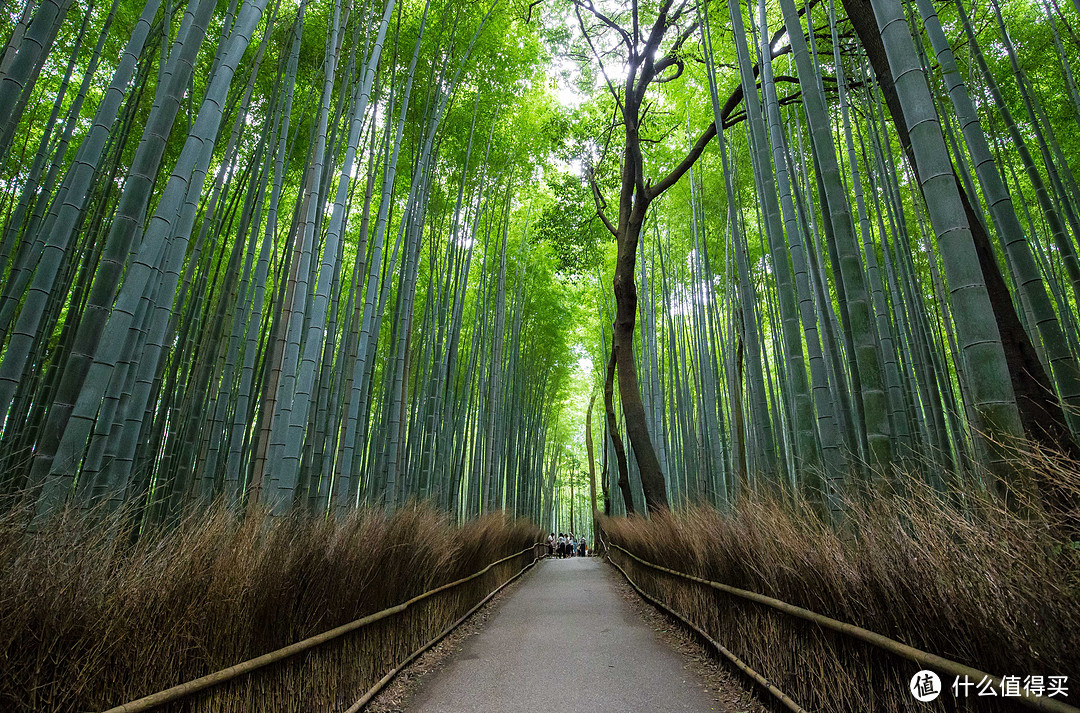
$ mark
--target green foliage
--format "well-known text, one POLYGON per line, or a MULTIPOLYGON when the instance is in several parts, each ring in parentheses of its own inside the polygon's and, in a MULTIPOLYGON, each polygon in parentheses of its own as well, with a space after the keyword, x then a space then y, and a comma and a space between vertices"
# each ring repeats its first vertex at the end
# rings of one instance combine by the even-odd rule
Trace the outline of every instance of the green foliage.
POLYGON ((551 204, 545 207, 538 229, 539 236, 551 244, 557 255, 559 272, 575 278, 592 277, 600 264, 600 242, 611 237, 597 217, 590 190, 579 178, 567 173, 561 173, 546 182, 553 197, 551 204))
MULTIPOLYGON (((544 383, 544 423, 576 449, 587 397, 603 379, 614 245, 598 214, 592 181, 608 218, 616 222, 624 129, 604 73, 620 93, 620 39, 609 27, 583 11, 589 46, 571 3, 432 1, 414 75, 396 179, 384 197, 383 180, 425 2, 404 0, 395 6, 350 180, 340 264, 332 255, 336 323, 327 322, 325 400, 347 398, 329 394, 351 379, 342 350, 357 327, 347 306, 374 302, 373 347, 364 415, 373 454, 388 419, 395 357, 404 363, 402 422, 421 419, 424 394, 454 331, 442 313, 461 295, 455 408, 478 420, 491 365, 496 315, 502 320, 505 368, 521 368, 515 390, 544 383), (372 295, 366 281, 379 205, 386 199, 388 217, 372 295), (419 205, 406 204, 424 150, 432 146, 430 173, 419 205), (411 249, 406 214, 412 209, 423 228, 411 249), (504 244, 507 258, 502 295, 498 286, 504 244), (518 343, 509 344, 516 317, 521 316, 518 343), (410 249, 419 257, 415 274, 408 275, 410 249), (369 187, 371 199, 367 223, 360 219, 369 187), (436 135, 427 135, 444 100, 436 135), (408 355, 394 353, 403 334, 408 355)), ((288 320, 291 280, 315 289, 337 171, 346 154, 350 101, 378 24, 380 4, 349 3, 327 121, 329 139, 309 275, 294 274, 303 232, 333 2, 307 2, 294 87, 282 83, 301 0, 281 0, 276 17, 263 16, 232 84, 203 193, 189 197, 198 210, 177 295, 154 296, 171 312, 170 344, 155 375, 156 402, 148 414, 168 450, 171 444, 208 444, 221 433, 173 430, 178 408, 188 417, 218 398, 228 412, 240 378, 226 374, 231 328, 244 332, 251 313, 236 314, 254 290, 240 275, 267 228, 273 241, 250 372, 261 389, 273 368, 271 334, 288 320), (265 225, 275 146, 259 146, 272 135, 277 98, 294 89, 277 223, 265 225), (248 107, 239 105, 264 30, 269 38, 248 107), (242 134, 227 156, 227 138, 238 115, 242 134), (210 221, 211 188, 219 176, 223 186, 210 221), (175 403, 162 384, 168 381, 178 387, 175 403)), ((788 419, 772 259, 765 237, 742 101, 725 133, 734 187, 730 205, 715 143, 708 146, 691 171, 651 206, 638 264, 641 315, 656 331, 637 342, 643 363, 655 361, 659 418, 692 419, 707 390, 734 373, 736 254, 745 250, 757 305, 774 420, 788 419), (727 216, 734 213, 746 241, 734 244, 727 216)), ((942 371, 943 404, 964 403, 950 339, 950 285, 933 281, 940 262, 925 227, 923 203, 902 162, 903 149, 864 78, 865 59, 850 22, 840 12, 838 34, 857 136, 856 157, 872 213, 868 248, 881 264, 892 259, 898 293, 886 284, 888 319, 909 325, 897 342, 913 352, 922 346, 942 371)), ((176 41, 187 3, 171 1, 169 18, 159 12, 131 91, 96 173, 71 254, 66 256, 34 351, 18 401, 34 428, 4 432, 2 453, 31 452, 58 376, 63 370, 111 221, 158 87, 162 49, 176 41)), ((102 33, 112 2, 72 3, 19 121, 15 144, 0 166, 0 207, 11 216, 41 144, 44 175, 61 181, 84 137, 143 2, 120 0, 111 29, 102 33), (101 34, 104 47, 66 144, 54 133, 43 143, 45 119, 55 107, 62 127, 101 34), (61 94, 62 76, 70 62, 73 80, 61 94)), ((1007 0, 1002 9, 1038 102, 1072 172, 1080 171, 1080 116, 1063 77, 1064 65, 1079 67, 1078 17, 1068 3, 1050 3, 1063 48, 1059 54, 1043 2, 1007 0)), ((681 76, 649 87, 640 127, 646 181, 655 182, 677 164, 713 119, 703 49, 695 31, 680 52, 681 76)), ((817 319, 844 328, 844 311, 791 58, 784 52, 773 63, 788 149, 808 175, 797 175, 808 246, 821 256, 817 279, 825 301, 803 296, 817 319)), ((151 190, 149 212, 155 209, 196 116, 216 60, 229 0, 218 2, 151 190)), ((1040 265, 1050 286, 1062 287, 1060 246, 1047 242, 1024 167, 1004 141, 999 161, 1021 212, 1030 210, 1040 265)), ((976 30, 1011 110, 1025 123, 1020 93, 989 6, 975 7, 976 30)), ((727 9, 709 4, 720 104, 733 96, 739 81, 727 9)), ((9 237, 1 275, 7 278, 38 235, 22 235, 49 207, 56 184, 28 194, 28 215, 9 237)), ((984 98, 966 52, 956 52, 991 138, 1006 136, 998 113, 984 98)), ((831 36, 821 30, 813 44, 829 103, 835 99, 831 36)), ((730 428, 730 405, 741 387, 728 382, 717 400, 722 428, 730 428)), ((961 40, 955 9, 947 3, 939 8, 950 41, 961 40)), ((910 415, 934 409, 931 393, 908 394, 910 415)), ((1053 304, 1063 317, 1075 312, 1074 296, 1060 288, 1053 304)), ((628 3, 602 3, 615 23, 630 23, 628 3)), ((20 9, 8 5, 0 14, 0 34, 9 36, 20 9)), ((837 378, 847 385, 846 346, 836 343, 837 378)), ((828 28, 827 3, 811 9, 813 26, 828 28)), ((930 78, 942 114, 951 116, 938 78, 930 78)), ((779 7, 766 2, 770 34, 779 26, 779 7)), ((854 203, 846 152, 840 152, 847 196, 854 203)), ((903 363, 905 379, 918 381, 915 363, 903 363)), ((838 147, 844 139, 838 117, 831 128, 838 147)), ((641 8, 640 22, 651 23, 655 6, 641 8)), ((16 317, 24 291, 7 301, 16 317)), ((240 420, 262 417, 269 401, 240 420)), ((964 452, 964 438, 954 435, 953 449, 964 452)), ((757 22, 746 23, 752 43, 757 22)), ((1020 127, 1033 144, 1033 127, 1020 127)))

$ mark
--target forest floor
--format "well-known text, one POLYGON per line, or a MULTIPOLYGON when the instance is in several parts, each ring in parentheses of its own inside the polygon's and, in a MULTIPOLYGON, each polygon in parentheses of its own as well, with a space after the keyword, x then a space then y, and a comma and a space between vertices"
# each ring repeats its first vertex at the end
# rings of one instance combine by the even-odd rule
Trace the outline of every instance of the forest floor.
POLYGON ((508 712, 558 709, 564 713, 620 711, 718 711, 722 713, 761 713, 766 710, 740 680, 726 670, 676 624, 640 600, 614 570, 595 558, 543 561, 534 572, 510 588, 406 671, 368 707, 378 713, 453 713, 478 710, 508 712))

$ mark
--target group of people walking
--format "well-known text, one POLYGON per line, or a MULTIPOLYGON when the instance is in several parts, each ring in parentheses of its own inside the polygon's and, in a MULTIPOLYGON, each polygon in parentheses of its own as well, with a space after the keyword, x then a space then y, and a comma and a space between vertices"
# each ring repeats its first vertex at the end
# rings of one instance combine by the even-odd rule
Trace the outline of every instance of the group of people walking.
POLYGON ((550 533, 548 541, 549 554, 558 558, 578 556, 588 556, 589 551, 586 541, 584 537, 576 538, 573 533, 559 533, 557 537, 554 533, 550 533))

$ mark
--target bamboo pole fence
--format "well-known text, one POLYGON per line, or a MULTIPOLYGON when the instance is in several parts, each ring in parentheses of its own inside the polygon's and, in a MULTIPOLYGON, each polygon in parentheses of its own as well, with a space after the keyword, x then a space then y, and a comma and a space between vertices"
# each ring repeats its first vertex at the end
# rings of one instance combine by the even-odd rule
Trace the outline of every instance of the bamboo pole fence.
MULTIPOLYGON (((890 654, 912 661, 924 668, 948 675, 978 680, 987 680, 999 691, 1002 686, 1002 678, 916 648, 867 629, 820 614, 775 598, 685 573, 647 561, 616 544, 607 542, 608 558, 618 568, 637 591, 642 591, 611 557, 611 551, 617 551, 639 564, 661 573, 705 586, 745 600, 751 601, 840 634, 845 637, 867 643, 890 654)), ((1055 713, 1080 713, 1080 709, 1049 697, 1034 696, 1022 688, 1021 693, 1015 700, 1030 709, 1055 713)), ((664 605, 663 607, 685 623, 690 623, 684 616, 677 614, 664 605)), ((656 603, 652 596, 646 598, 656 603)), ((773 684, 764 683, 768 687, 773 684)))
MULTIPOLYGON (((541 542, 530 547, 495 561, 473 574, 427 591, 406 601, 270 652, 172 687, 108 709, 102 713, 138 713, 157 709, 242 678, 265 668, 313 651, 380 622, 389 621, 437 595, 455 590, 486 575, 494 569, 531 553, 533 558, 526 566, 505 579, 452 624, 396 665, 371 688, 349 710, 353 712, 358 711, 405 666, 452 631, 505 586, 525 572, 541 558, 546 550, 541 542)), ((222 711, 221 700, 209 704, 208 710, 222 711)), ((279 710, 292 710, 292 707, 274 706, 279 710)), ((188 705, 185 710, 203 710, 188 705)))

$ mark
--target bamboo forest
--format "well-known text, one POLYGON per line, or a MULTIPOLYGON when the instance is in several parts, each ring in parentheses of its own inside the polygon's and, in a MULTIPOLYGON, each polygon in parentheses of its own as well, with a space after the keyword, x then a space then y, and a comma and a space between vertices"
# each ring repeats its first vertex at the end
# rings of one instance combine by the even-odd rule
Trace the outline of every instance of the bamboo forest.
MULTIPOLYGON (((506 586, 476 647, 537 587, 594 603, 597 613, 543 625, 601 647, 604 617, 638 599, 725 676, 712 711, 1080 710, 1080 332, 1080 0, 0 0, 0 633, 0 709, 7 711, 288 711, 599 710, 571 686, 543 705, 502 668, 513 656, 475 654, 499 677, 482 693, 454 693, 451 663, 426 684, 467 707, 397 707, 395 675, 506 586)), ((606 696, 613 710, 677 710, 683 693, 655 688, 659 709, 643 703, 644 673, 583 648, 584 689, 606 696)), ((652 671, 671 653, 623 642, 652 671)))

